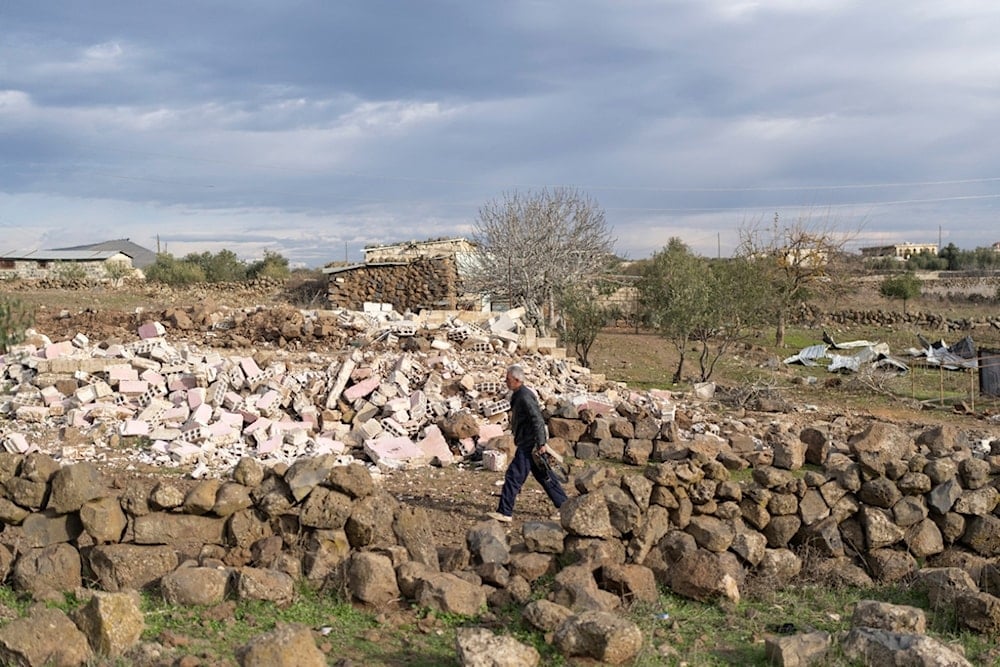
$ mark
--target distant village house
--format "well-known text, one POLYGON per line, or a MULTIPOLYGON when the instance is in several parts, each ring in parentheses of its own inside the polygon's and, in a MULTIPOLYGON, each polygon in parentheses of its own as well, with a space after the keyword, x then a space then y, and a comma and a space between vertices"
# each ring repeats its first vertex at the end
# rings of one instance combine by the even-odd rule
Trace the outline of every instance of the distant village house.
POLYGON ((71 277, 79 277, 89 279, 103 279, 133 270, 132 259, 125 254, 111 250, 105 251, 74 251, 35 250, 28 251, 0 253, 0 278, 37 280, 42 279, 63 279, 71 277))
POLYGON ((891 245, 860 248, 861 253, 864 258, 893 258, 901 262, 905 262, 915 255, 926 254, 937 256, 939 251, 938 244, 900 243, 891 245))
POLYGON ((122 276, 137 269, 145 268, 155 261, 155 253, 124 239, 58 249, 18 251, 0 251, 0 279, 26 279, 31 280, 77 278, 99 280, 122 276))

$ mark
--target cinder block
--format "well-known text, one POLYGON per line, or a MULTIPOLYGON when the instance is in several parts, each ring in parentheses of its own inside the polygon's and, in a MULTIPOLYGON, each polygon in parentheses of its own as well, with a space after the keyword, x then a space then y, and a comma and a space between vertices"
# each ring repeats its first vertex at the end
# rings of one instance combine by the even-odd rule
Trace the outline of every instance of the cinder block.
POLYGON ((399 422, 392 418, 386 418, 381 420, 381 424, 384 430, 392 435, 399 437, 409 437, 406 431, 399 422))
POLYGON ((508 462, 506 452, 495 450, 484 450, 482 460, 484 469, 493 472, 501 472, 505 470, 508 462))
POLYGON ((449 465, 454 462, 454 456, 439 428, 434 425, 426 427, 424 438, 418 441, 416 445, 430 461, 436 460, 442 465, 449 465))
POLYGON ((141 420, 136 420, 127 420, 121 423, 119 430, 120 435, 128 437, 129 436, 148 436, 150 432, 150 426, 148 422, 141 420))
POLYGON ((17 419, 27 423, 43 423, 49 415, 49 411, 47 407, 41 406, 23 406, 16 409, 15 414, 17 419))
POLYGON ((381 383, 381 379, 375 375, 343 390, 343 396, 347 401, 352 402, 357 399, 367 396, 373 392, 381 383))
POLYGON ((31 447, 23 434, 19 433, 8 433, 3 440, 3 446, 6 451, 16 453, 27 453, 31 447))
POLYGON ((165 336, 166 331, 162 324, 154 321, 155 322, 147 322, 141 325, 138 329, 138 334, 141 339, 145 340, 165 336))
POLYGON ((383 438, 365 440, 363 447, 367 456, 377 465, 391 469, 398 469, 429 464, 429 459, 423 451, 407 437, 385 437, 383 438))
POLYGON ((40 393, 43 401, 46 406, 50 406, 54 404, 62 401, 65 397, 55 386, 51 385, 41 389, 40 393))
POLYGON ((47 359, 53 359, 70 355, 75 351, 71 341, 63 341, 61 342, 47 345, 44 349, 44 357, 47 359))
POLYGON ((121 394, 132 397, 140 395, 149 390, 149 386, 147 382, 143 380, 123 380, 119 382, 118 390, 121 394))
POLYGON ((109 384, 116 385, 122 381, 139 379, 138 372, 135 368, 128 364, 117 364, 106 368, 106 371, 109 384))

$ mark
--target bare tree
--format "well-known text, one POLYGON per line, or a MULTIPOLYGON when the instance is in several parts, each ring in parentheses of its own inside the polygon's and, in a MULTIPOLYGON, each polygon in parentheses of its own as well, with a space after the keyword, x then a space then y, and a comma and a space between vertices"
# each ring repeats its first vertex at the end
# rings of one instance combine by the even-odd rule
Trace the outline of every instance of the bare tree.
POLYGON ((473 288, 491 295, 494 300, 507 300, 513 305, 524 305, 527 318, 546 334, 554 327, 557 318, 556 305, 558 296, 570 286, 588 284, 592 278, 601 273, 610 260, 614 241, 610 236, 603 211, 596 202, 575 188, 559 188, 525 193, 511 192, 480 207, 473 238, 479 249, 468 281, 473 288))
POLYGON ((771 225, 764 225, 760 220, 741 225, 739 229, 740 240, 737 255, 759 264, 764 276, 761 286, 769 295, 768 306, 774 319, 776 345, 783 346, 787 321, 794 308, 812 298, 834 293, 839 285, 831 276, 839 276, 838 263, 844 256, 843 248, 858 232, 841 232, 829 217, 802 216, 789 223, 782 221, 776 212, 771 225))

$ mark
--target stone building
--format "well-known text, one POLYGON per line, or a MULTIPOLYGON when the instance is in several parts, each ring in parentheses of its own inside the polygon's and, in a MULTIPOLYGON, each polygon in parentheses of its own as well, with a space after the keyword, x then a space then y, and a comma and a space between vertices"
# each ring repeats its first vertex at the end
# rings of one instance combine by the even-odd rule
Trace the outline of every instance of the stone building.
POLYGON ((331 307, 361 310, 365 302, 389 303, 399 312, 411 311, 416 312, 422 309, 482 309, 481 298, 466 295, 462 287, 464 271, 475 251, 475 245, 465 239, 455 238, 369 247, 365 249, 365 261, 361 264, 328 267, 322 270, 328 277, 328 299, 331 307))
POLYGON ((121 274, 121 269, 133 270, 132 257, 124 253, 112 250, 33 250, 23 251, 0 252, 0 279, 31 279, 68 278, 105 279, 114 274, 121 274))
POLYGON ((928 244, 910 243, 901 243, 892 245, 860 248, 861 253, 864 258, 880 258, 889 257, 894 258, 902 262, 907 260, 914 255, 925 254, 937 256, 939 251, 938 245, 933 243, 928 244))

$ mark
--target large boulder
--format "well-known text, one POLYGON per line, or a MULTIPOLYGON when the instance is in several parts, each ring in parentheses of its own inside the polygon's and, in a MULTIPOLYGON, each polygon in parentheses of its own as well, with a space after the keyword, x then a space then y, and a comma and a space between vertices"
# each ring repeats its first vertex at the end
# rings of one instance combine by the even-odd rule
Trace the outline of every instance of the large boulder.
POLYGON ((238 600, 260 600, 272 602, 281 605, 291 603, 295 596, 295 580, 287 573, 274 569, 250 567, 242 567, 235 573, 235 589, 238 600))
POLYGON ((464 580, 453 574, 439 572, 419 581, 416 588, 416 600, 419 605, 444 612, 472 616, 479 614, 486 606, 486 593, 483 587, 464 580))
POLYGON ((560 507, 561 524, 571 534, 583 537, 610 538, 615 534, 611 522, 610 513, 605 497, 602 493, 587 493, 569 499, 560 507))
POLYGON ((137 591, 114 593, 95 591, 87 604, 79 608, 72 614, 72 618, 78 628, 85 634, 91 647, 97 654, 110 657, 117 657, 122 655, 138 643, 145 626, 143 613, 140 607, 141 601, 137 591))
POLYGON ((347 581, 349 593, 356 599, 366 603, 378 606, 387 604, 400 597, 400 590, 397 584, 396 574, 391 560, 386 556, 371 552, 354 552, 349 560, 347 581))
POLYGON ((22 667, 78 667, 89 663, 93 656, 87 638, 64 612, 58 609, 35 607, 27 617, 14 620, 0 627, 0 664, 22 667))
POLYGON ((459 628, 456 632, 456 645, 459 662, 462 667, 534 667, 539 664, 540 655, 534 647, 526 645, 509 636, 496 635, 484 628, 459 628))
POLYGON ((225 598, 229 587, 230 573, 227 569, 208 567, 189 567, 185 566, 163 576, 160 582, 160 588, 164 598, 169 604, 188 605, 211 605, 221 603, 225 598))
POLYGON ((563 654, 570 657, 581 656, 594 659, 604 663, 615 665, 625 663, 635 658, 642 647, 643 641, 642 632, 635 623, 616 614, 599 611, 588 611, 567 619, 555 632, 553 642, 563 654))
POLYGON ((412 559, 422 562, 436 569, 440 568, 437 552, 429 517, 425 511, 418 507, 408 507, 404 506, 398 508, 394 516, 393 529, 400 545, 404 546, 412 559))
POLYGON ((121 591, 131 589, 142 589, 157 584, 163 576, 178 567, 178 556, 172 546, 145 546, 130 544, 109 544, 94 547, 89 554, 89 564, 101 587, 107 591, 121 591))
POLYGON ((897 633, 881 629, 864 627, 854 627, 849 631, 842 644, 845 655, 850 659, 866 665, 947 665, 951 667, 973 667, 971 663, 950 647, 926 635, 920 634, 897 633))
POLYGON ((237 659, 240 667, 325 667, 327 663, 325 656, 317 646, 310 629, 302 625, 281 623, 273 630, 253 638, 245 645, 237 650, 237 659))
POLYGON ((91 500, 84 503, 79 512, 79 517, 84 530, 98 543, 120 542, 127 526, 127 518, 117 498, 111 497, 105 497, 91 500))
POLYGON ((76 549, 68 544, 62 543, 40 548, 27 549, 15 562, 13 570, 13 586, 18 590, 39 594, 53 591, 60 592, 72 591, 82 585, 81 566, 80 556, 76 549))
POLYGON ((89 462, 82 462, 60 468, 52 477, 50 483, 50 493, 47 508, 58 513, 66 513, 78 511, 85 502, 107 495, 107 490, 101 474, 95 465, 89 462))

